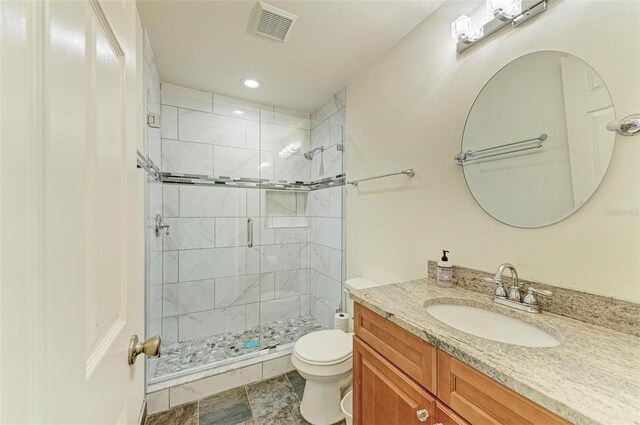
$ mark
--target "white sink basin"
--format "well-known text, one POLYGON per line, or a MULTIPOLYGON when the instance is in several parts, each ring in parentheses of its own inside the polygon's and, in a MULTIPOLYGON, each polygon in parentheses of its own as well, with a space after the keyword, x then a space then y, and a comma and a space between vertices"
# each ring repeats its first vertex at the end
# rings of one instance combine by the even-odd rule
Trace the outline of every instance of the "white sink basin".
POLYGON ((560 344, 559 340, 544 330, 520 320, 498 313, 480 308, 470 306, 453 304, 432 304, 425 307, 427 312, 440 321, 456 329, 476 336, 495 341, 522 346, 535 347, 552 347, 560 344))

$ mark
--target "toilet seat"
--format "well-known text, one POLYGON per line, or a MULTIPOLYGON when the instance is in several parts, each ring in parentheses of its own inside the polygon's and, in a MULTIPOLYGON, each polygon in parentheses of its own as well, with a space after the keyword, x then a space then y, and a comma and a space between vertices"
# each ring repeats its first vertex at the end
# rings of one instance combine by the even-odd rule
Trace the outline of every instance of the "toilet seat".
POLYGON ((353 345, 353 334, 333 329, 335 330, 325 330, 310 333, 300 338, 294 345, 294 354, 301 361, 310 365, 321 366, 328 366, 340 364, 348 360, 352 357, 353 345))

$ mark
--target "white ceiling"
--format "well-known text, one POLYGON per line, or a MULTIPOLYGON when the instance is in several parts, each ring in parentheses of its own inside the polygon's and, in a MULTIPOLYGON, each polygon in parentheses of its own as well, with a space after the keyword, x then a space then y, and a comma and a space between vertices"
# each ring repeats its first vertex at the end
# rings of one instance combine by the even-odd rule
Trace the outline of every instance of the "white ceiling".
POLYGON ((147 29, 162 81, 266 104, 310 112, 320 105, 351 78, 366 68, 437 8, 445 0, 413 1, 266 1, 271 4, 299 16, 288 39, 284 43, 251 33, 251 29, 257 1, 137 0, 142 21, 147 29), (239 82, 246 77, 256 78, 264 84, 257 90, 245 89, 239 82))

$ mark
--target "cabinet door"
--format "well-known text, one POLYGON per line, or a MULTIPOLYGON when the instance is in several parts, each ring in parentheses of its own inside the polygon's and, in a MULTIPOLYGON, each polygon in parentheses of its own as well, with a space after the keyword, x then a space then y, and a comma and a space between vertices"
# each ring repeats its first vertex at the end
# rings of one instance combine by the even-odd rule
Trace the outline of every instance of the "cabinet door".
POLYGON ((363 341, 383 356, 423 387, 432 393, 436 393, 436 370, 437 352, 436 348, 383 317, 356 303, 354 322, 355 334, 363 341))
POLYGON ((401 371, 378 354, 358 337, 354 337, 354 376, 353 380, 354 394, 354 425, 408 425, 433 424, 435 416, 435 398, 401 371))
POLYGON ((439 350, 438 355, 438 398, 460 415, 473 424, 507 425, 570 425, 567 421, 540 406, 449 355, 439 350))
POLYGON ((436 410, 435 425, 469 425, 469 423, 467 422, 446 406, 438 401, 436 404, 436 410))

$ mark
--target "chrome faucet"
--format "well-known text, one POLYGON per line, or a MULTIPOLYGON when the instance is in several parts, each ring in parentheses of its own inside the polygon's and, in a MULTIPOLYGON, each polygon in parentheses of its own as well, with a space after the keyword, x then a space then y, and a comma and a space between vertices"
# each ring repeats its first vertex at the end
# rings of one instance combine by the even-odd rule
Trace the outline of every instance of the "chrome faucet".
POLYGON ((540 313, 540 309, 535 294, 549 296, 553 295, 551 291, 529 287, 526 296, 522 299, 520 291, 522 284, 519 280, 517 272, 514 266, 509 263, 503 263, 498 268, 493 278, 485 278, 485 280, 496 284, 493 301, 499 304, 534 313, 540 313), (512 279, 512 283, 509 288, 508 297, 504 286, 506 282, 503 275, 506 270, 510 271, 512 279))
POLYGON ((156 214, 155 218, 154 223, 150 226, 149 227, 156 230, 155 231, 156 237, 160 237, 162 233, 162 231, 164 228, 167 236, 171 233, 169 231, 170 225, 169 225, 165 223, 161 214, 156 214))

